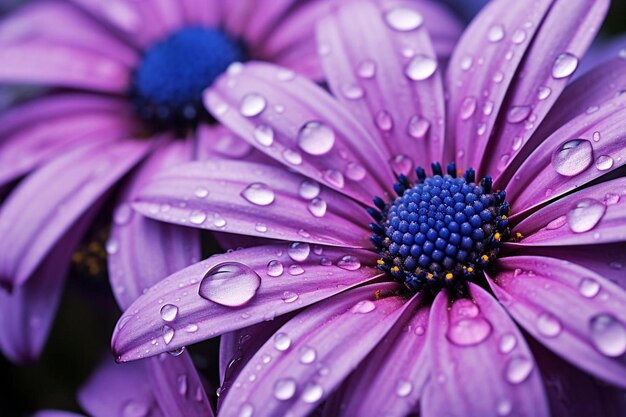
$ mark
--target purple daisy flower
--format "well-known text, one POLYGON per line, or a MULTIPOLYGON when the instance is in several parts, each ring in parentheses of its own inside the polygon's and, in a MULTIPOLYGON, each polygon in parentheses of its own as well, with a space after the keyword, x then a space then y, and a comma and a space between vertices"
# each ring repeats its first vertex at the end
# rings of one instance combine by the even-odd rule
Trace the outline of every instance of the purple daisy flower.
POLYGON ((147 216, 173 223, 278 240, 213 257, 177 272, 150 289, 128 308, 116 327, 111 346, 121 362, 143 358, 234 331, 223 338, 223 384, 218 416, 307 416, 324 402, 324 416, 407 416, 576 415, 591 406, 609 416, 615 403, 612 388, 593 391, 595 377, 618 388, 626 387, 626 297, 624 275, 626 230, 625 179, 619 176, 626 160, 626 60, 615 58, 567 85, 608 9, 608 1, 491 1, 462 36, 444 73, 423 23, 428 20, 408 3, 390 3, 380 8, 365 2, 343 6, 318 24, 318 49, 333 96, 295 73, 269 64, 249 63, 220 78, 204 97, 211 114, 275 162, 268 164, 221 160, 191 163, 157 175, 137 192, 134 208, 147 216), (194 195, 198 187, 213 190, 204 196, 194 195), (439 161, 455 161, 442 168, 439 161))

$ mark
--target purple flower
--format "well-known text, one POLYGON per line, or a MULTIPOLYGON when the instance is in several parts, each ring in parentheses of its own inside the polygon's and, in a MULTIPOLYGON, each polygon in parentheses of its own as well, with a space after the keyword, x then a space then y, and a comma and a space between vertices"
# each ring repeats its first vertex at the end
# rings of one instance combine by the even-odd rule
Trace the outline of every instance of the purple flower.
POLYGON ((380 9, 369 3, 346 5, 318 23, 318 48, 333 96, 295 73, 269 64, 249 63, 235 74, 224 74, 204 96, 212 115, 275 161, 267 164, 219 160, 191 163, 158 175, 138 192, 133 208, 150 217, 179 224, 273 239, 266 244, 217 255, 178 272, 151 288, 126 310, 113 334, 112 347, 121 362, 142 358, 224 334, 221 358, 223 381, 218 416, 305 416, 324 402, 323 414, 330 416, 427 416, 556 415, 577 415, 589 406, 608 414, 616 401, 611 388, 596 396, 592 376, 624 389, 626 385, 626 297, 624 276, 626 225, 625 180, 618 175, 625 161, 626 60, 613 60, 567 85, 609 7, 607 1, 499 1, 490 2, 459 40, 446 70, 438 61, 423 23, 427 21, 413 6, 399 2, 380 9), (200 186, 212 191, 200 197, 193 194, 200 186), (156 209, 162 204, 172 208, 165 213, 156 209), (455 160, 444 168, 437 162, 455 160))
POLYGON ((0 291, 0 349, 17 363, 38 358, 56 310, 72 254, 83 235, 104 206, 110 207, 114 188, 132 172, 114 212, 111 239, 107 245, 112 286, 120 306, 127 307, 146 287, 201 258, 197 231, 158 223, 133 214, 127 201, 133 199, 137 187, 165 167, 182 161, 201 160, 209 156, 255 158, 251 147, 225 130, 203 109, 201 92, 227 67, 237 71, 236 61, 251 59, 273 61, 317 80, 321 75, 313 38, 314 21, 328 10, 324 1, 297 2, 281 1, 262 6, 254 1, 154 1, 32 1, 2 20, 0 27, 0 82, 30 84, 48 88, 49 93, 4 112, 0 118, 0 193, 4 198, 0 213, 0 284, 12 292, 0 291))

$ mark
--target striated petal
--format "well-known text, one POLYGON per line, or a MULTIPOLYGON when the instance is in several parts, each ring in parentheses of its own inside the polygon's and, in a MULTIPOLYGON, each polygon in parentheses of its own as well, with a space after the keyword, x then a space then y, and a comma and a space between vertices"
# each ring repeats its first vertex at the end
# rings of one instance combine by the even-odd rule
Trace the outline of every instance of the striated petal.
POLYGON ((416 296, 402 318, 362 363, 344 384, 342 389, 335 393, 329 400, 332 411, 325 409, 329 416, 370 416, 403 417, 418 409, 418 402, 430 373, 429 355, 426 345, 430 307, 422 304, 423 300, 416 296))
POLYGON ((471 416, 549 416, 548 406, 539 371, 523 336, 503 309, 491 295, 477 285, 469 283, 472 300, 460 299, 448 306, 449 301, 446 293, 441 292, 434 301, 430 315, 428 347, 432 359, 432 376, 423 397, 422 414, 426 417, 443 416, 441 415, 462 417, 471 416))
POLYGON ((184 14, 186 22, 190 24, 195 24, 205 26, 219 26, 222 18, 222 13, 223 13, 220 0, 210 0, 199 2, 196 0, 179 0, 180 6, 184 14))
POLYGON ((102 144, 79 147, 39 169, 20 184, 9 196, 0 210, 0 282, 6 285, 21 285, 27 280, 56 243, 72 226, 81 215, 87 210, 142 158, 149 149, 149 145, 135 141, 118 142, 113 146, 102 144))
POLYGON ((492 138, 481 162, 481 172, 500 173, 519 150, 519 146, 528 140, 553 106, 579 64, 580 57, 584 55, 600 27, 610 4, 610 0, 585 0, 573 2, 566 0, 555 0, 532 42, 518 70, 518 74, 511 87, 497 125, 501 127, 492 138), (546 91, 550 91, 549 95, 545 97, 546 91))
POLYGON ((404 310, 412 306, 403 297, 394 295, 399 286, 393 282, 366 286, 352 290, 305 310, 281 328, 256 354, 242 371, 233 388, 228 393, 220 411, 225 415, 240 415, 245 411, 258 417, 279 416, 289 415, 295 417, 308 415, 365 357, 394 325, 404 310))
POLYGON ((623 357, 626 352, 626 313, 623 307, 626 303, 626 291, 592 271, 566 261, 543 257, 521 256, 501 259, 497 265, 498 272, 490 283, 491 288, 507 310, 520 325, 545 346, 570 362, 595 376, 623 388, 626 384, 626 364, 623 357))
POLYGON ((387 163, 388 156, 379 142, 362 127, 346 109, 321 88, 291 71, 263 63, 251 63, 241 66, 235 66, 216 82, 214 87, 205 92, 205 106, 226 126, 263 152, 293 169, 365 204, 370 204, 373 196, 382 194, 394 181, 387 163))
POLYGON ((533 245, 550 246, 600 244, 612 242, 622 242, 626 240, 626 178, 620 178, 579 190, 541 208, 521 221, 518 225, 513 228, 514 233, 520 232, 524 237, 518 245, 533 245))
POLYGON ((10 294, 0 290, 0 349, 6 357, 16 363, 24 363, 33 362, 39 359, 55 317, 71 262, 72 255, 89 227, 104 201, 102 200, 93 205, 56 244, 33 273, 31 279, 22 285, 15 287, 10 294))
POLYGON ((68 87, 110 93, 125 93, 129 87, 131 68, 117 61, 93 51, 78 47, 53 42, 45 40, 30 40, 8 45, 3 45, 0 49, 0 60, 3 64, 0 68, 0 81, 6 83, 23 83, 53 87, 68 87))
POLYGON ((370 247, 369 238, 371 233, 367 231, 369 216, 364 208, 346 197, 298 174, 288 172, 284 168, 255 164, 249 162, 214 159, 204 162, 197 162, 177 166, 153 179, 140 190, 133 207, 146 216, 171 223, 225 232, 285 240, 296 240, 340 246, 361 247, 370 247))
MULTIPOLYGON (((626 158, 626 144, 623 139, 624 135, 622 127, 626 121, 626 94, 622 94, 598 107, 593 108, 593 112, 586 112, 576 117, 555 132, 538 146, 519 167, 505 186, 507 191, 507 198, 511 203, 513 213, 518 214, 525 210, 533 208, 584 185, 624 165, 626 158)), ((497 188, 504 184, 496 184, 497 188)))
POLYGON ((339 293, 350 287, 369 281, 380 274, 376 269, 364 265, 373 265, 377 256, 369 251, 314 247, 304 243, 287 244, 283 243, 240 250, 212 257, 176 273, 151 288, 127 309, 127 313, 120 319, 113 335, 112 347, 119 361, 127 361, 153 355, 213 337, 229 331, 240 329, 300 308, 339 293), (213 274, 222 273, 225 266, 231 271, 235 271, 223 290, 215 289, 213 274), (172 305, 167 310, 176 311, 174 322, 163 320, 161 309, 166 305, 172 305), (205 288, 213 289, 210 293, 205 288))
POLYGON ((58 410, 43 410, 36 413, 31 417, 83 417, 85 416, 79 414, 58 410))
POLYGON ((399 174, 411 174, 415 166, 429 166, 432 161, 441 161, 444 140, 444 97, 441 76, 441 69, 417 5, 411 2, 397 3, 392 7, 375 7, 374 3, 350 2, 319 22, 317 34, 321 59, 331 89, 336 96, 378 140, 392 158, 389 162, 399 174), (397 160, 404 160, 403 164, 393 162, 397 160))
POLYGON ((81 388, 78 394, 78 402, 85 411, 92 417, 110 417, 113 412, 126 416, 142 415, 148 417, 159 417, 163 415, 156 402, 154 394, 145 382, 148 375, 142 363, 116 364, 111 358, 107 357, 81 388))

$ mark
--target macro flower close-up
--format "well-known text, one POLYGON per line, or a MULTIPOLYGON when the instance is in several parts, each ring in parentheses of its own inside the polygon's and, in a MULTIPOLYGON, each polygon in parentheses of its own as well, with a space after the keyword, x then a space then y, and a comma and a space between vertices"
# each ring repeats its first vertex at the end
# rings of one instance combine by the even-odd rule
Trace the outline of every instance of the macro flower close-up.
MULTIPOLYGON (((468 3, 456 10, 427 0, 144 1, 26 1, 0 21, 0 82, 35 88, 0 115, 0 349, 15 363, 36 361, 44 348, 67 276, 81 266, 89 276, 105 275, 106 289, 86 283, 95 313, 119 319, 99 332, 111 333, 112 356, 93 363, 71 404, 51 401, 36 416, 92 416, 345 417, 626 416, 626 51, 617 40, 603 38, 605 48, 591 47, 607 16, 614 12, 610 0, 496 0, 468 3), (111 293, 123 313, 102 306, 111 293), (483 6, 463 30, 458 16, 469 18, 483 6)), ((78 346, 87 339, 74 331, 69 336, 78 346)))

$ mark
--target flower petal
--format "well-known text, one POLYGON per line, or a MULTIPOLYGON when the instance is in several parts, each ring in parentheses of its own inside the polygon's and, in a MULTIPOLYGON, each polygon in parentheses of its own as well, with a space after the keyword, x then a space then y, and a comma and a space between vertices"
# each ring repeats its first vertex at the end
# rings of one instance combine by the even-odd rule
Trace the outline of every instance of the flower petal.
POLYGON ((376 254, 366 251, 316 247, 312 248, 307 244, 294 244, 280 244, 251 248, 215 256, 175 273, 150 289, 128 308, 126 313, 119 321, 113 335, 112 347, 119 361, 127 361, 153 355, 213 337, 226 332, 246 327, 316 302, 338 293, 350 287, 370 280, 380 274, 376 269, 365 265, 373 265, 376 254), (225 263, 236 266, 235 270, 243 268, 242 273, 232 277, 232 285, 242 285, 238 292, 218 291, 211 295, 199 296, 200 284, 207 285, 212 279, 212 275, 203 279, 211 269, 223 267, 225 263), (166 303, 176 307, 176 319, 172 323, 162 320, 161 310, 166 303))
POLYGON ((418 402, 430 373, 430 364, 426 341, 430 308, 422 303, 422 299, 412 301, 412 307, 362 363, 343 385, 343 389, 335 393, 329 401, 334 407, 334 411, 327 415, 356 416, 364 417, 369 416, 403 417, 418 409, 418 402))
POLYGON ((352 290, 310 308, 299 314, 280 329, 278 333, 260 349, 241 373, 237 381, 227 394, 220 411, 225 415, 237 415, 243 411, 250 410, 258 417, 291 415, 295 417, 308 415, 359 363, 376 345, 397 321, 402 312, 411 305, 402 297, 394 294, 398 287, 394 282, 366 286, 352 290))
POLYGON ((507 310, 521 326, 545 346, 570 362, 595 376, 622 387, 626 386, 626 364, 623 359, 626 352, 626 313, 623 307, 626 303, 626 291, 590 270, 569 262, 550 258, 521 256, 501 259, 497 265, 498 274, 489 282, 492 289, 507 310))
POLYGON ((623 242, 626 238, 626 178, 620 178, 579 190, 545 206, 521 221, 518 225, 513 228, 514 233, 518 232, 525 236, 519 245, 531 245, 552 246, 598 244, 613 242, 623 242))
POLYGON ((44 40, 30 40, 8 45, 3 45, 0 49, 0 61, 4 63, 0 68, 0 82, 9 83, 24 83, 44 86, 77 88, 109 93, 125 93, 129 86, 131 70, 128 66, 94 51, 44 40))
POLYGON ((57 243, 43 260, 27 282, 20 286, 15 287, 10 294, 0 290, 0 350, 11 360, 16 363, 26 363, 38 360, 44 347, 58 307, 74 251, 104 201, 100 201, 91 207, 57 243))
POLYGON ((346 197, 301 176, 276 167, 245 162, 214 159, 204 162, 188 163, 174 168, 160 175, 141 189, 134 203, 135 209, 147 216, 167 222, 219 231, 284 240, 296 240, 340 246, 370 247, 369 238, 371 233, 367 231, 368 215, 365 209, 346 197))
POLYGON ((317 34, 322 63, 333 93, 386 148, 393 158, 403 159, 401 174, 411 174, 416 165, 429 166, 431 162, 442 160, 444 137, 444 99, 441 68, 416 4, 411 2, 399 3, 392 7, 381 8, 367 2, 349 2, 319 22, 317 34), (402 14, 415 22, 398 21, 397 16, 402 14))
POLYGON ((219 26, 222 17, 221 2, 218 0, 210 0, 199 2, 196 0, 180 0, 180 6, 184 13, 187 23, 192 24, 196 24, 204 26, 219 26))
POLYGON ((250 63, 242 66, 235 66, 217 81, 213 87, 205 92, 205 106, 226 126, 263 152, 293 169, 336 190, 344 193, 365 204, 371 204, 372 197, 390 189, 394 181, 387 163, 388 158, 381 144, 334 99, 320 87, 293 72, 266 63, 250 63))
POLYGON ((457 299, 449 309, 447 293, 441 292, 433 303, 429 325, 428 348, 432 359, 432 376, 423 397, 422 414, 427 417, 444 415, 449 416, 549 416, 548 407, 539 372, 532 355, 521 333, 506 313, 493 297, 480 287, 470 283, 470 292, 473 300, 457 299))
POLYGON ((144 156, 149 149, 149 145, 133 141, 117 142, 114 146, 106 144, 79 147, 39 169, 19 184, 0 208, 0 280, 5 285, 21 285, 27 280, 55 244, 87 209, 105 193, 144 156))
POLYGON ((43 410, 36 413, 31 417, 83 417, 85 416, 79 414, 58 410, 43 410))
POLYGON ((145 381, 148 376, 143 363, 117 364, 108 356, 78 392, 78 401, 82 408, 92 417, 110 417, 113 410, 117 410, 122 415, 143 415, 151 417, 155 417, 163 415, 156 402, 154 395, 145 381))

